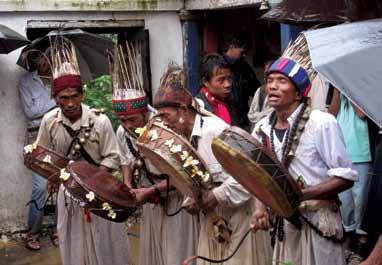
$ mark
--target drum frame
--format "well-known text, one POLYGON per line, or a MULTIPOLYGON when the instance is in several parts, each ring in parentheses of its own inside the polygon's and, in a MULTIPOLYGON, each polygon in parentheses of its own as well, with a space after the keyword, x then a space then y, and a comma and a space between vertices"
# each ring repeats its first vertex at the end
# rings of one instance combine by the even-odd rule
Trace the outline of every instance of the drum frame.
POLYGON ((33 163, 25 163, 29 169, 43 177, 48 180, 54 185, 58 186, 61 182, 60 178, 60 170, 66 167, 70 161, 69 159, 56 152, 46 148, 42 146, 38 146, 29 154, 25 154, 25 159, 30 158, 28 159, 33 159, 33 163), (48 155, 55 158, 51 163, 45 162, 42 160, 48 155), (43 159, 37 159, 37 158, 42 157, 43 155, 43 159))
POLYGON ((203 159, 198 156, 197 152, 188 141, 184 139, 184 137, 176 133, 162 123, 159 118, 154 117, 148 124, 146 130, 143 135, 140 136, 137 141, 137 146, 142 155, 147 159, 161 172, 170 176, 170 181, 183 195, 191 197, 197 202, 201 200, 201 194, 203 190, 208 190, 211 186, 211 179, 206 183, 202 184, 192 180, 192 178, 184 168, 180 166, 176 166, 181 162, 174 156, 178 154, 169 152, 169 147, 165 146, 166 140, 174 139, 174 145, 182 145, 182 150, 186 150, 192 156, 200 162, 198 166, 202 172, 208 172, 206 164, 203 159), (157 129, 158 137, 155 141, 151 141, 149 135, 150 131, 157 129), (167 138, 169 134, 173 137, 171 139, 167 138))
MULTIPOLYGON (((90 165, 84 161, 78 161, 69 164, 67 168, 71 176, 68 180, 63 183, 68 193, 73 197, 79 202, 80 202, 80 206, 101 217, 114 222, 123 222, 127 220, 136 210, 136 201, 134 194, 129 194, 134 197, 133 202, 127 204, 127 200, 124 202, 118 200, 110 199, 104 199, 108 196, 104 194, 104 191, 102 191, 100 196, 100 191, 95 190, 91 185, 82 179, 80 175, 74 172, 73 166, 82 165, 90 165), (108 203, 112 210, 116 212, 116 218, 112 218, 108 216, 108 210, 104 210, 102 206, 104 202, 108 203), (94 192, 95 198, 90 202, 86 197, 86 195, 91 192, 94 192)), ((111 174, 109 175, 103 175, 108 177, 114 178, 111 174)), ((97 176, 92 174, 91 178, 96 178, 97 176)), ((125 185, 122 182, 121 185, 125 185)))
POLYGON ((215 156, 222 165, 225 170, 232 176, 252 194, 272 209, 281 216, 288 218, 294 215, 301 200, 302 194, 295 180, 289 175, 288 171, 277 162, 274 156, 261 147, 261 144, 247 133, 241 129, 236 127, 231 127, 223 131, 219 137, 214 139, 212 145, 212 149, 215 156), (242 151, 237 150, 224 141, 221 137, 228 137, 230 132, 240 136, 261 150, 256 158, 250 157, 242 151), (260 158, 261 153, 265 154, 273 163, 261 166, 261 163, 256 163, 260 158), (290 186, 288 188, 286 182, 283 188, 274 178, 275 176, 287 178, 290 186), (271 176, 264 166, 265 166, 278 166, 271 176), (291 193, 289 198, 286 192, 291 193))

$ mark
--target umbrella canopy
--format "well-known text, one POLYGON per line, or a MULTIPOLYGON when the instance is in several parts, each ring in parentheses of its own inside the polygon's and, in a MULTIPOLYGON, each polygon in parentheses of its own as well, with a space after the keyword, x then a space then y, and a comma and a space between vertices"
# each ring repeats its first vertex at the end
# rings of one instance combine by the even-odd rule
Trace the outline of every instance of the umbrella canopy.
POLYGON ((381 110, 382 86, 382 19, 344 24, 336 26, 303 32, 308 43, 310 55, 314 69, 325 77, 334 85, 346 96, 359 107, 377 124, 382 128, 382 114, 381 110))
POLYGON ((347 21, 363 20, 367 19, 378 18, 382 17, 382 2, 379 0, 319 0, 321 1, 313 0, 284 0, 279 4, 277 5, 260 18, 284 23, 299 24, 314 24, 326 22, 331 23, 337 23, 347 21))
POLYGON ((315 0, 284 0, 261 17, 263 19, 275 21, 283 23, 302 23, 300 22, 309 23, 332 22, 342 22, 347 20, 345 0, 323 0, 319 1, 315 0))
POLYGON ((15 31, 11 29, 4 25, 0 25, 0 53, 2 54, 6 54, 12 51, 29 43, 29 41, 24 37, 15 31))
POLYGON ((108 51, 112 51, 114 45, 112 41, 95 34, 89 33, 79 29, 74 29, 72 30, 67 30, 51 31, 45 36, 34 40, 31 44, 24 48, 22 53, 18 60, 17 64, 27 69, 27 62, 25 56, 23 53, 33 49, 37 49, 43 51, 49 46, 51 41, 53 41, 57 37, 63 38, 71 41, 75 47, 81 73, 82 80, 91 80, 101 75, 109 74, 108 51))

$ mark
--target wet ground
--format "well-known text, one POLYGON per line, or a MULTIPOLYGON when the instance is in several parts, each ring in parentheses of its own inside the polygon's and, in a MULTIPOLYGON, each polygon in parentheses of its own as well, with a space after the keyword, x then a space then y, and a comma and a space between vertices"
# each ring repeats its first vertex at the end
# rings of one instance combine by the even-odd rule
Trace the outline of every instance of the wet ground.
MULTIPOLYGON (((44 233, 41 239, 41 251, 32 251, 25 248, 24 238, 25 234, 16 234, 4 236, 4 234, 0 239, 0 265, 61 265, 59 249, 53 246, 48 233, 44 233)), ((134 265, 139 265, 138 255, 139 251, 138 249, 139 243, 138 233, 139 229, 137 225, 134 225, 129 231, 129 236, 134 265)))
POLYGON ((51 244, 50 237, 47 235, 41 238, 41 251, 33 251, 29 250, 24 247, 24 239, 20 236, 16 236, 12 235, 7 237, 7 239, 3 238, 0 244, 0 265, 33 265, 37 264, 46 265, 59 265, 62 263, 60 261, 59 250, 51 244))

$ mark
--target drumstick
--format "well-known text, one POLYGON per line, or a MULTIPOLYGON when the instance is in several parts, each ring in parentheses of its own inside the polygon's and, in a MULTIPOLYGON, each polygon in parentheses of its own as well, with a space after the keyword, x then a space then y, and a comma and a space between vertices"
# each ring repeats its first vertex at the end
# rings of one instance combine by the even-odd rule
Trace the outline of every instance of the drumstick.
POLYGON ((192 256, 183 261, 182 265, 187 265, 192 261, 197 259, 201 259, 208 262, 213 263, 222 263, 227 261, 233 257, 239 249, 244 241, 248 235, 252 230, 252 228, 250 228, 244 235, 232 253, 232 254, 225 258, 220 260, 216 260, 212 259, 202 256, 192 256))

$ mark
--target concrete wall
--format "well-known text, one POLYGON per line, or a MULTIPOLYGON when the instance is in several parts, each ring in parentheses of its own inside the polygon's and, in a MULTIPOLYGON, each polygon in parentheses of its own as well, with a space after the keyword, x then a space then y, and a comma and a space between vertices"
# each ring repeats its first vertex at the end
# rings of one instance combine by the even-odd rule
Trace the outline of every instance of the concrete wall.
MULTIPOLYGON (((27 221, 27 209, 24 204, 30 199, 31 185, 31 175, 23 166, 22 153, 25 131, 24 117, 22 112, 18 95, 17 84, 20 77, 24 70, 15 64, 20 52, 20 49, 7 55, 0 55, 0 78, 1 82, 0 91, 0 164, 0 233, 24 229, 27 221)), ((25 35, 27 20, 110 20, 145 19, 145 27, 149 32, 152 84, 153 90, 158 87, 160 77, 169 62, 173 61, 179 65, 183 65, 182 33, 181 24, 177 12, 11 12, 1 12, 0 17, 0 24, 4 24, 25 35)))
POLYGON ((261 0, 185 0, 185 9, 188 10, 199 10, 218 9, 227 8, 252 6, 261 2, 261 0))
POLYGON ((0 10, 5 11, 119 11, 123 10, 136 11, 170 11, 179 10, 184 7, 184 0, 0 0, 0 10))

